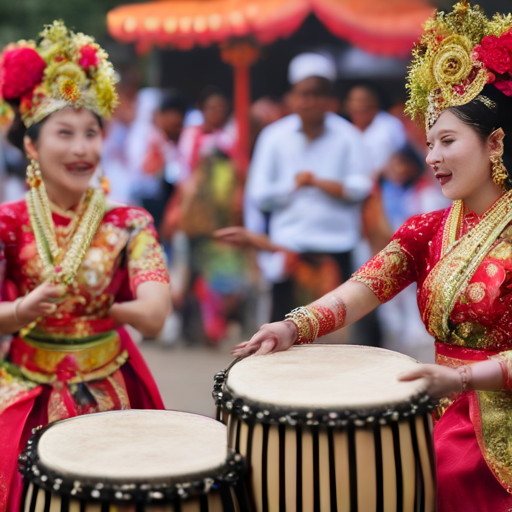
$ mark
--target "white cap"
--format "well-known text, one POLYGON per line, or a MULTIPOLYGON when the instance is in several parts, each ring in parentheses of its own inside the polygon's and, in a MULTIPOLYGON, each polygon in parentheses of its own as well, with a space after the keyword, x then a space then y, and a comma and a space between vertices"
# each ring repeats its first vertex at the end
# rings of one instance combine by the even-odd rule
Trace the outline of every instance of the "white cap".
POLYGON ((337 77, 336 66, 333 60, 326 56, 315 53, 304 53, 293 58, 289 65, 288 74, 288 80, 293 85, 307 78, 314 77, 321 77, 333 82, 337 77))

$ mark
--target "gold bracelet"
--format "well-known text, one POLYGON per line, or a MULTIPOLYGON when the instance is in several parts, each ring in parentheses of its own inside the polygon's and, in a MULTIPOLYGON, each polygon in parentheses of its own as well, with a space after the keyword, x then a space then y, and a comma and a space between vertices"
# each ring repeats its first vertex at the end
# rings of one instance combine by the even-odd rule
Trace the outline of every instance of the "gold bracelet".
POLYGON ((461 380, 462 389, 461 390, 462 393, 466 391, 468 385, 471 380, 471 369, 470 367, 465 365, 458 368, 458 372, 460 376, 461 380))
POLYGON ((320 326, 320 324, 314 313, 310 311, 307 307, 298 307, 285 316, 285 321, 291 321, 296 326, 298 334, 295 344, 307 344, 312 343, 317 339, 320 326))
POLYGON ((18 297, 14 302, 14 308, 13 315, 16 323, 20 325, 22 325, 22 323, 19 318, 18 315, 18 311, 19 307, 23 301, 25 297, 18 297))

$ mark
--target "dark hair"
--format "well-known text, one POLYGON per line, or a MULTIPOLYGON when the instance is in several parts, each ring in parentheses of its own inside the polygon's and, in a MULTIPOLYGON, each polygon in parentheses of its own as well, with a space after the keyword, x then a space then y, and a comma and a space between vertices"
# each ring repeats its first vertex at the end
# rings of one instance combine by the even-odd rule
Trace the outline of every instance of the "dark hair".
POLYGON ((183 115, 185 115, 188 109, 185 100, 177 94, 168 94, 162 98, 158 111, 163 112, 172 110, 180 112, 183 115))
POLYGON ((198 95, 197 104, 201 111, 204 107, 206 102, 211 98, 215 96, 219 96, 223 98, 228 102, 229 102, 227 97, 220 88, 214 85, 209 85, 204 88, 198 95))
MULTIPOLYGON (((42 126, 48 118, 48 116, 38 122, 33 124, 27 130, 22 120, 19 111, 18 105, 14 104, 12 106, 15 113, 15 116, 8 131, 7 136, 8 141, 14 146, 21 150, 24 154, 25 150, 24 145, 24 137, 28 136, 34 143, 38 140, 42 126)), ((96 117, 101 129, 103 126, 103 121, 101 117, 93 112, 94 116, 96 117)))
POLYGON ((461 106, 453 107, 449 109, 459 120, 473 128, 480 137, 483 142, 487 141, 489 136, 497 129, 502 128, 505 134, 504 143, 504 147, 503 162, 509 174, 509 179, 512 179, 512 98, 503 93, 492 84, 487 84, 477 98, 466 104, 461 106))
POLYGON ((384 103, 381 90, 377 86, 373 81, 367 80, 359 80, 353 84, 350 88, 347 93, 347 97, 354 89, 363 89, 375 98, 377 108, 381 109, 384 103))
POLYGON ((407 160, 413 164, 417 168, 418 172, 418 176, 422 174, 424 170, 425 166, 425 162, 415 149, 408 143, 399 150, 395 152, 393 156, 397 156, 407 160))

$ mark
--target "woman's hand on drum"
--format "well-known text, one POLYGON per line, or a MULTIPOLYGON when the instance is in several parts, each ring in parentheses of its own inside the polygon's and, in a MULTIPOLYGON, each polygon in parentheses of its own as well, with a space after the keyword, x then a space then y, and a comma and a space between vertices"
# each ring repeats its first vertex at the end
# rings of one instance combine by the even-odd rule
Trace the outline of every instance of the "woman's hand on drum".
POLYGON ((263 325, 260 329, 249 341, 239 344, 232 349, 231 353, 238 357, 244 357, 252 354, 257 355, 264 355, 273 352, 284 351, 291 347, 297 338, 297 328, 291 321, 281 321, 263 325))
POLYGON ((57 304, 64 296, 67 288, 63 285, 57 285, 49 282, 45 282, 21 299, 17 299, 20 301, 16 308, 16 316, 20 323, 25 325, 35 320, 40 317, 53 314, 57 308, 57 304))
POLYGON ((439 399, 461 391, 462 387, 461 377, 458 371, 455 369, 435 364, 419 365, 417 369, 411 372, 399 376, 398 381, 413 381, 421 378, 425 378, 427 382, 427 392, 430 398, 435 399, 439 399))

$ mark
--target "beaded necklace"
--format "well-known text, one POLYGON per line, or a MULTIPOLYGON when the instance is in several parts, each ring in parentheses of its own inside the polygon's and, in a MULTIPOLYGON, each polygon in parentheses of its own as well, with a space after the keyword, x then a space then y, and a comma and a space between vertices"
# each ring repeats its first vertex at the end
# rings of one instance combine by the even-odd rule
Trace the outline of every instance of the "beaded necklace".
POLYGON ((74 281, 77 272, 104 216, 106 209, 106 203, 105 196, 102 190, 94 189, 89 189, 86 193, 77 217, 77 223, 66 253, 65 254, 58 244, 49 201, 44 184, 39 170, 31 169, 27 170, 30 189, 26 196, 28 210, 38 252, 43 264, 43 280, 69 285, 74 281))
MULTIPOLYGON (((512 191, 508 191, 502 195, 486 213, 475 227, 448 247, 445 253, 426 278, 423 286, 424 292, 428 297, 424 316, 428 319, 428 331, 438 339, 445 342, 450 338, 449 318, 452 310, 461 292, 467 285, 494 243, 501 233, 512 220, 512 191)), ((453 218, 452 222, 457 226, 459 225, 459 218, 453 218)), ((461 209, 456 212, 459 217, 463 214, 461 209)), ((444 230, 451 230, 452 226, 448 224, 444 230)))

